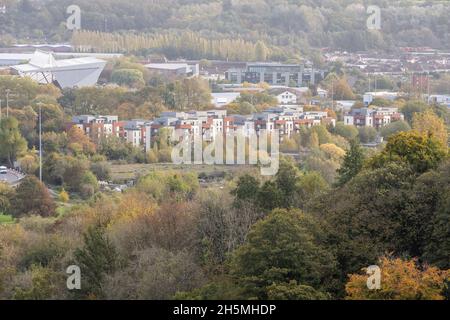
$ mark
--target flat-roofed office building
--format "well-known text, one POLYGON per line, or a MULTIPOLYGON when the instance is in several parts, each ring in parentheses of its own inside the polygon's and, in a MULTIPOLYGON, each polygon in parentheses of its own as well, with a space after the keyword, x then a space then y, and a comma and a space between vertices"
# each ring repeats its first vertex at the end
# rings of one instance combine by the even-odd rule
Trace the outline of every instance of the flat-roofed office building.
POLYGON ((299 87, 310 84, 315 84, 324 78, 324 71, 318 70, 311 66, 292 64, 268 63, 248 63, 244 69, 235 68, 233 69, 229 69, 226 73, 226 79, 232 83, 242 83, 246 82, 254 84, 264 82, 273 85, 282 85, 299 87))

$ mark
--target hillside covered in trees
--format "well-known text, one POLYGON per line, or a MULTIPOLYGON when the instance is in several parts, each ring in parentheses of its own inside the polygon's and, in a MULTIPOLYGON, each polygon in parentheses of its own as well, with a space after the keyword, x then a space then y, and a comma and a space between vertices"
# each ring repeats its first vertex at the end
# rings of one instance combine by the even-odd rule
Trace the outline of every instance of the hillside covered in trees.
POLYGON ((93 1, 81 0, 1 0, 0 4, 6 4, 6 14, 0 14, 0 47, 18 42, 59 42, 72 40, 75 45, 84 45, 98 51, 120 51, 136 53, 162 53, 170 57, 199 58, 241 60, 286 60, 310 53, 312 48, 322 48, 326 47, 353 51, 370 49, 390 50, 403 46, 427 46, 446 49, 450 45, 450 26, 447 15, 450 4, 445 1, 392 1, 378 0, 374 1, 326 0, 315 1, 309 0, 246 0, 242 1, 228 0, 194 0, 134 1, 106 0, 93 1), (72 4, 80 5, 83 31, 74 35, 65 28, 66 8, 72 4), (378 5, 381 9, 381 31, 366 29, 367 5, 378 5))
MULTIPOLYGON (((208 108, 208 88, 197 78, 158 84, 140 83, 131 91, 123 87, 78 88, 60 91, 52 85, 38 85, 32 80, 0 75, 0 93, 14 88, 15 96, 7 117, 0 120, 0 162, 10 166, 17 161, 26 175, 17 189, 0 182, 0 299, 242 299, 246 300, 385 299, 443 300, 449 298, 450 256, 450 164, 448 144, 449 108, 437 105, 428 105, 422 101, 398 99, 394 102, 405 116, 405 120, 391 123, 377 132, 374 128, 346 126, 339 120, 335 127, 321 125, 305 128, 282 141, 279 151, 299 154, 298 161, 287 155, 281 157, 278 173, 271 177, 261 176, 258 166, 230 166, 236 170, 224 171, 221 179, 211 179, 225 169, 208 166, 198 169, 171 165, 171 148, 166 131, 162 131, 148 152, 115 136, 103 137, 85 134, 77 127, 66 128, 65 124, 71 115, 92 113, 119 114, 121 119, 151 118, 166 110, 187 110, 194 106, 208 108), (137 164, 150 170, 133 171, 134 185, 118 192, 100 182, 113 181, 115 186, 129 180, 116 174, 137 164), (382 290, 367 289, 365 268, 375 264, 382 268, 382 290), (81 290, 67 290, 65 269, 73 265, 79 266, 82 273, 81 290), (38 109, 42 110, 43 182, 38 180, 38 109), (376 148, 367 148, 359 144, 372 141, 378 133, 387 141, 376 148)), ((272 103, 264 93, 246 93, 232 106, 240 111, 248 107, 259 109, 272 103)))

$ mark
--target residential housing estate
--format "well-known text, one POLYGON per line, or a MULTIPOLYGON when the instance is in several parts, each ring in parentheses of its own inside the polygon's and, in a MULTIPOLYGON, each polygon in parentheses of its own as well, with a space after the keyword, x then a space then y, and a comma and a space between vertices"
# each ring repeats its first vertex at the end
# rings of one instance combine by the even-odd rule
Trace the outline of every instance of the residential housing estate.
POLYGON ((98 116, 90 115, 74 116, 71 122, 66 125, 67 129, 76 126, 96 141, 102 137, 115 136, 122 138, 136 147, 143 147, 148 151, 163 128, 172 132, 176 129, 184 135, 201 134, 204 141, 213 141, 216 136, 220 134, 226 135, 239 131, 247 137, 262 130, 267 130, 269 133, 279 129, 281 139, 288 137, 300 130, 302 126, 307 127, 318 125, 336 125, 336 119, 329 117, 327 111, 310 111, 304 112, 302 106, 281 106, 268 109, 262 112, 249 115, 228 115, 226 110, 191 111, 187 112, 164 112, 157 118, 150 120, 135 119, 128 121, 119 121, 118 116, 98 116))
MULTIPOLYGON (((238 98, 241 93, 235 92, 225 92, 212 95, 212 103, 217 109, 202 111, 170 111, 162 112, 159 117, 152 119, 134 119, 126 121, 120 121, 117 116, 112 115, 106 116, 84 115, 73 117, 72 121, 66 125, 68 129, 73 126, 78 127, 95 141, 107 136, 116 136, 136 147, 142 147, 146 150, 150 149, 162 130, 167 130, 169 134, 175 131, 184 135, 201 135, 204 141, 212 141, 220 134, 225 135, 236 132, 243 133, 247 138, 253 134, 259 134, 260 130, 265 130, 269 133, 278 130, 281 140, 299 132, 303 128, 308 128, 320 125, 335 126, 337 119, 331 116, 327 110, 304 110, 304 105, 311 105, 310 90, 305 87, 294 88, 283 86, 273 86, 267 91, 277 99, 277 106, 268 108, 263 111, 247 115, 228 114, 223 107, 238 98)), ((396 107, 381 107, 372 106, 359 108, 342 108, 344 125, 350 125, 358 127, 372 127, 379 129, 396 121, 404 120, 404 116, 396 107)), ((353 105, 355 101, 349 101, 349 106, 353 105)), ((374 97, 368 93, 364 97, 374 97)))

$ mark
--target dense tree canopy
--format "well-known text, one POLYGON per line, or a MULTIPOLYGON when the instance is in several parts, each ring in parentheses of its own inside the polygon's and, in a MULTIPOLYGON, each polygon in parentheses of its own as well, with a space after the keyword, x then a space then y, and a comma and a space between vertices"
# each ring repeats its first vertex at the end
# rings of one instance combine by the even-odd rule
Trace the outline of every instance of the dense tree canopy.
POLYGON ((265 219, 256 224, 248 236, 247 242, 235 251, 232 264, 232 272, 239 280, 240 285, 244 286, 248 292, 249 297, 267 298, 267 291, 269 286, 275 283, 288 283, 293 280, 301 284, 320 287, 324 279, 333 275, 335 264, 334 257, 324 249, 317 237, 319 230, 313 218, 302 213, 294 211, 292 212, 276 210, 265 219))
POLYGON ((389 139, 385 149, 378 155, 371 160, 372 166, 379 167, 389 162, 398 161, 403 161, 411 165, 416 172, 422 173, 430 169, 436 168, 440 161, 442 161, 448 154, 448 148, 433 136, 420 133, 416 131, 412 131, 408 132, 402 132, 394 136, 389 139))

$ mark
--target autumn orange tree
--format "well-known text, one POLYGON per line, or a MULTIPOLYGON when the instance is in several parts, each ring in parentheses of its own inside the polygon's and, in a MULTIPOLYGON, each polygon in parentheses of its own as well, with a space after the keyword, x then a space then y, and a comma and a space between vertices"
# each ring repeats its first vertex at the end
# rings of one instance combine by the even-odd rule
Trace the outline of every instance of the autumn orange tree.
POLYGON ((16 190, 16 192, 11 202, 12 213, 15 217, 19 217, 33 215, 38 215, 46 217, 54 216, 55 212, 55 203, 49 191, 44 184, 35 177, 30 175, 24 178, 19 186, 16 190))
POLYGON ((96 146, 95 145, 90 139, 82 130, 75 126, 71 126, 73 127, 68 131, 68 145, 69 149, 73 151, 75 153, 94 154, 96 150, 96 146))
POLYGON ((398 258, 386 257, 382 257, 379 262, 379 266, 381 270, 381 289, 369 290, 367 286, 368 275, 364 274, 351 274, 346 285, 346 299, 351 300, 440 300, 444 299, 443 292, 446 287, 446 283, 450 278, 450 270, 441 270, 435 267, 429 266, 419 266, 416 259, 408 260, 403 260, 398 258))

